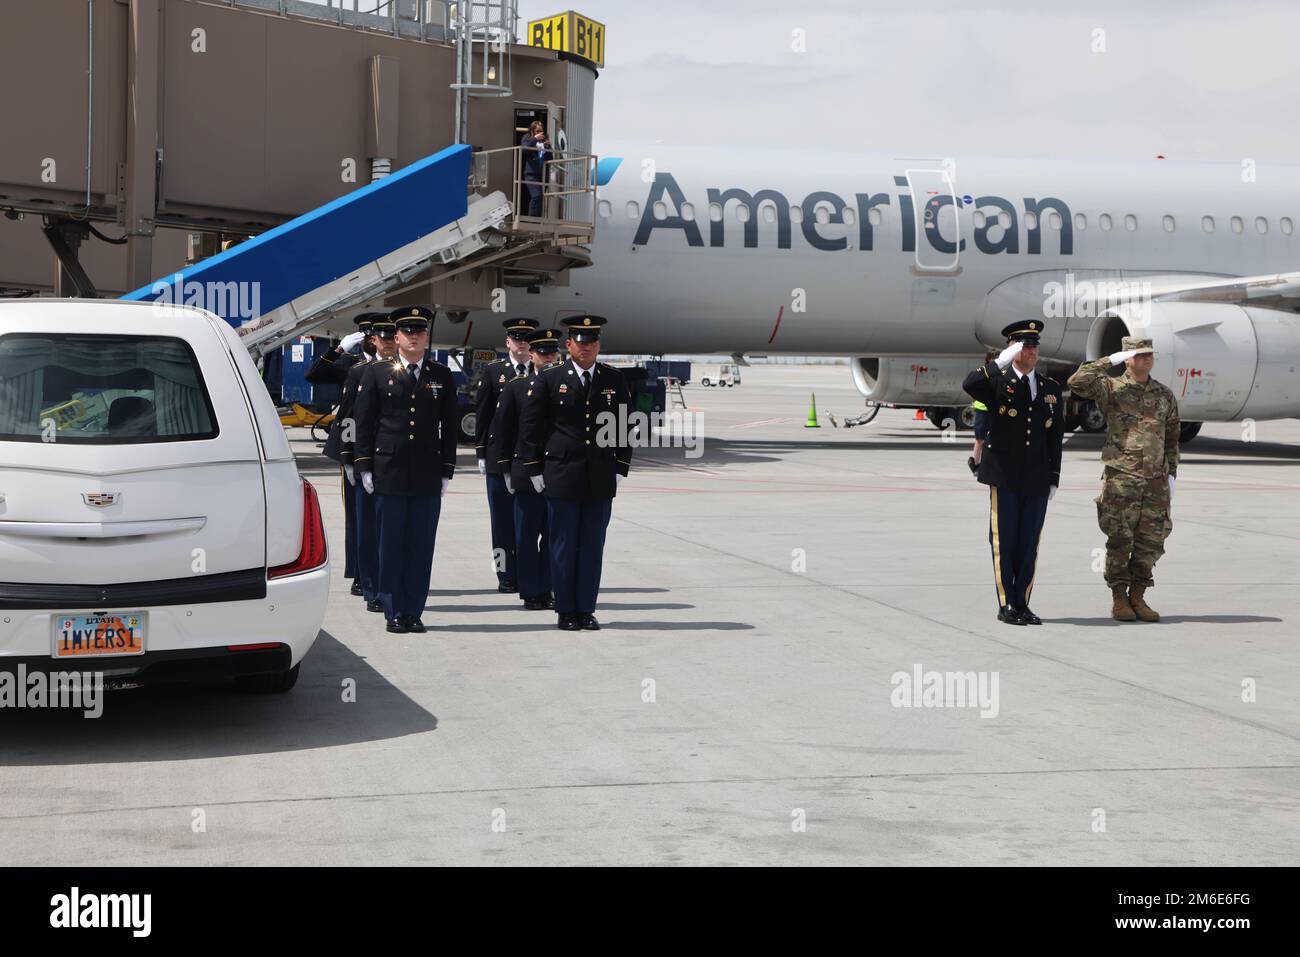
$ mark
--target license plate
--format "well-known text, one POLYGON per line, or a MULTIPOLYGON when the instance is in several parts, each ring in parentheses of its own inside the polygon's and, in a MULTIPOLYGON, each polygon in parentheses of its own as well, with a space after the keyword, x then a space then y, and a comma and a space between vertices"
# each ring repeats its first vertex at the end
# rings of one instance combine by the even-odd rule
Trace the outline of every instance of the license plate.
POLYGON ((145 612, 123 612, 87 615, 71 615, 54 617, 53 626, 54 658, 68 658, 123 656, 144 654, 145 646, 145 612))

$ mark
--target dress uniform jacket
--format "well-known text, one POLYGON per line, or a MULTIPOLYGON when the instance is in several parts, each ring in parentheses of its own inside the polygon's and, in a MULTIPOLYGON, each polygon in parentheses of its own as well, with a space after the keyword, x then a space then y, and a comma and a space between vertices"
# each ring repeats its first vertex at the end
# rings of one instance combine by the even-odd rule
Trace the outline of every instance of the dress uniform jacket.
MULTIPOLYGON (((508 383, 519 376, 514 363, 508 359, 491 363, 484 367, 475 396, 476 417, 475 440, 477 458, 485 460, 485 468, 488 473, 499 475, 502 471, 497 461, 497 456, 488 451, 489 440, 496 411, 503 391, 508 383)), ((525 363, 531 370, 531 365, 526 359, 525 363)))
POLYGON ((330 428, 323 452, 330 459, 341 464, 351 464, 354 452, 355 428, 349 430, 351 439, 344 441, 344 428, 349 421, 355 421, 354 414, 356 391, 362 375, 372 360, 367 357, 352 364, 348 370, 336 416, 330 428))
POLYGON ((1064 404, 1061 400, 1061 387, 1055 380, 1036 372, 1037 398, 1031 398, 1028 376, 1019 376, 1009 365, 1004 371, 991 361, 969 374, 962 385, 965 392, 988 407, 990 427, 978 473, 978 482, 1026 495, 1048 495, 1051 486, 1059 486, 1062 453, 1064 404))
POLYGON ((585 503, 616 496, 616 475, 628 475, 632 453, 625 430, 631 398, 623 373, 600 362, 593 364, 591 385, 584 396, 578 367, 571 359, 542 372, 526 391, 517 452, 529 476, 543 475, 547 497, 585 503), (612 443, 600 438, 603 425, 605 437, 613 436, 612 443), (613 427, 607 424, 613 416, 613 427))
POLYGON ((353 366, 361 362, 364 357, 351 353, 338 353, 336 349, 331 348, 315 358, 304 376, 305 380, 314 385, 344 385, 349 371, 353 366))
POLYGON ((442 479, 453 477, 456 456, 458 410, 455 382, 447 366, 425 358, 418 383, 409 375, 400 357, 368 364, 358 383, 353 412, 356 423, 354 465, 358 472, 373 472, 375 492, 382 495, 439 495, 442 479))
POLYGON ((541 374, 530 367, 530 372, 524 376, 514 378, 505 384, 498 402, 493 428, 487 440, 487 450, 489 464, 495 463, 498 472, 510 475, 513 489, 517 493, 533 492, 528 471, 524 465, 524 460, 516 455, 520 430, 520 419, 529 390, 535 388, 541 374))

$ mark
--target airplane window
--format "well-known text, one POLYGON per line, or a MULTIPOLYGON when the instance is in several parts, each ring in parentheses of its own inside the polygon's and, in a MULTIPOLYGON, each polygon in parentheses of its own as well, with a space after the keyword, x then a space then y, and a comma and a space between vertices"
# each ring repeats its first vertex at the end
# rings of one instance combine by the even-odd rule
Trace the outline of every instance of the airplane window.
POLYGON ((693 204, 689 203, 683 203, 681 207, 681 216, 685 221, 692 222, 695 220, 695 214, 693 204))
POLYGON ((999 225, 1005 230, 1010 229, 1012 222, 1010 214, 1004 210, 998 213, 998 219, 999 225))
POLYGON ((1048 224, 1050 228, 1059 230, 1062 225, 1062 220, 1060 214, 1055 211, 1050 211, 1048 215, 1048 224))
POLYGON ((744 223, 748 222, 750 218, 750 207, 742 203, 738 203, 735 207, 736 217, 739 222, 744 223))
POLYGON ((1268 225, 1266 217, 1257 217, 1255 221, 1257 232, 1261 234, 1266 234, 1268 230, 1268 225))
POLYGON ((761 207, 762 215, 762 221, 767 224, 773 224, 776 220, 776 210, 774 204, 770 203, 763 203, 761 207))
POLYGON ((721 222, 723 217, 721 205, 717 203, 711 203, 709 206, 709 220, 715 222, 721 222))
POLYGON ((1104 231, 1109 231, 1112 227, 1112 219, 1110 215, 1102 213, 1099 217, 1099 222, 1100 228, 1104 231))
POLYGON ((1024 221, 1027 229, 1032 230, 1037 228, 1037 215, 1033 212, 1029 212, 1027 211, 1024 216, 1024 221))
POLYGON ((1242 218, 1238 216, 1233 216, 1231 219, 1231 226, 1233 234, 1241 234, 1244 229, 1244 224, 1242 218))
MULTIPOLYGON (((981 211, 977 210, 972 213, 972 222, 976 228, 985 228, 987 220, 985 214, 981 211)), ((873 208, 872 213, 876 212, 873 208)))
POLYGON ((804 218, 802 206, 796 205, 791 207, 790 212, 791 223, 798 224, 802 223, 804 218))
POLYGON ((820 224, 828 224, 830 221, 830 210, 823 204, 818 204, 815 209, 815 215, 816 221, 820 224))
POLYGON ((872 226, 878 226, 882 224, 883 220, 883 215, 879 208, 874 207, 868 210, 868 220, 872 226))
POLYGON ((1079 231, 1084 231, 1087 227, 1087 218, 1085 214, 1077 213, 1074 218, 1075 228, 1079 231))
POLYGON ((653 206, 653 213, 656 220, 663 220, 667 218, 667 208, 665 203, 661 201, 656 201, 653 206))
POLYGON ((845 208, 842 214, 842 220, 845 225, 854 225, 856 221, 856 213, 851 209, 845 208))
POLYGON ((1287 235, 1291 235, 1293 232, 1293 223, 1291 219, 1287 217, 1282 217, 1280 221, 1280 227, 1282 232, 1287 235))
POLYGON ((600 217, 604 219, 610 218, 612 211, 612 207, 610 202, 606 200, 601 200, 598 205, 598 212, 600 217))
POLYGON ((1175 226, 1176 226, 1174 217, 1170 215, 1165 215, 1162 219, 1162 224, 1165 231, 1171 233, 1175 231, 1175 226))
POLYGON ((1202 227, 1204 232, 1208 234, 1214 232, 1215 228, 1215 221, 1213 217, 1208 215, 1201 218, 1202 227))
POLYGON ((1136 217, 1132 214, 1126 214, 1124 220, 1124 224, 1127 231, 1136 231, 1138 225, 1136 217))
POLYGON ((626 208, 628 219, 637 219, 640 215, 638 202, 634 200, 627 202, 626 208))

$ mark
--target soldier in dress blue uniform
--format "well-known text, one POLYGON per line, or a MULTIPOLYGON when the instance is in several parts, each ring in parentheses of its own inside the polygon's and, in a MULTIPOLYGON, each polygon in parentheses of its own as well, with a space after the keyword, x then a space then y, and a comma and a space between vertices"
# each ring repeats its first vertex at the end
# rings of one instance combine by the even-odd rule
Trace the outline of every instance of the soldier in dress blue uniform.
POLYGON ((363 591, 356 562, 357 536, 356 518, 351 483, 346 477, 341 454, 342 444, 342 419, 351 412, 344 410, 344 405, 351 406, 346 380, 351 370, 367 362, 375 352, 372 324, 375 318, 385 318, 382 314, 362 313, 354 319, 358 330, 344 338, 338 347, 324 353, 315 359, 306 374, 307 380, 315 385, 336 384, 344 386, 343 394, 323 450, 327 457, 340 464, 340 481, 345 515, 344 576, 352 580, 350 591, 352 595, 361 595, 363 591), (357 345, 362 346, 356 354, 348 350, 357 345))
POLYGON ((630 437, 624 433, 631 398, 623 373, 598 361, 600 329, 608 320, 597 316, 583 315, 562 320, 568 331, 568 360, 544 371, 526 395, 517 452, 535 490, 546 494, 555 609, 560 630, 599 630, 594 614, 599 588, 605 535, 618 483, 628 475, 631 457, 630 437))
POLYGON ((488 453, 502 471, 506 487, 513 497, 516 569, 519 594, 528 610, 542 610, 554 607, 547 528, 547 498, 534 489, 523 459, 516 454, 523 408, 537 384, 540 373, 558 360, 559 333, 556 329, 534 331, 529 337, 530 372, 507 382, 500 399, 487 446, 488 453))
MULTIPOLYGON (((358 482, 355 470, 355 396, 369 362, 360 362, 353 365, 348 374, 336 424, 343 422, 340 443, 340 454, 348 486, 347 492, 354 504, 357 582, 369 612, 384 612, 384 607, 379 597, 378 578, 378 529, 374 495, 358 482)), ((397 353, 395 324, 385 318, 371 324, 376 353, 371 361, 391 361, 397 353)))
POLYGON ((481 370, 475 395, 476 416, 475 439, 477 464, 480 471, 486 478, 494 566, 498 580, 498 592, 513 593, 517 591, 515 564, 515 538, 511 495, 506 488, 502 470, 495 456, 488 454, 487 445, 499 399, 506 384, 515 378, 526 376, 530 366, 528 336, 540 325, 534 318, 518 318, 505 321, 507 359, 488 364, 481 370))
MULTIPOLYGON (((366 358, 358 349, 367 342, 373 321, 386 319, 386 313, 361 313, 354 320, 358 330, 344 337, 335 348, 324 352, 315 358, 304 375, 305 380, 314 385, 344 385, 350 367, 366 358)), ((373 348, 364 351, 368 354, 373 354, 373 348)))
POLYGON ((398 354, 392 362, 374 362, 361 377, 355 402, 356 434, 354 466, 366 491, 374 494, 379 537, 379 593, 390 633, 425 632, 420 616, 427 600, 441 499, 454 473, 459 420, 455 383, 449 368, 426 357, 432 311, 423 307, 406 307, 389 314, 396 325, 398 354))
POLYGON ((1039 541, 1048 503, 1059 485, 1062 453, 1063 417, 1062 388, 1056 381, 1035 371, 1042 320, 1032 319, 1011 323, 1001 331, 1009 343, 997 358, 969 374, 962 385, 966 393, 987 406, 991 426, 978 471, 978 481, 991 487, 989 537, 992 553, 999 620, 1015 625, 1041 624, 1041 619, 1029 608, 1039 541))

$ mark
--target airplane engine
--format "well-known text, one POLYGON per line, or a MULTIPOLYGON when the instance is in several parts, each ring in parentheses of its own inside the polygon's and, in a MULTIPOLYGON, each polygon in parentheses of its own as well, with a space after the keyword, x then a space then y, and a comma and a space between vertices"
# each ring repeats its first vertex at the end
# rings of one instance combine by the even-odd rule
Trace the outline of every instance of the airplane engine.
POLYGON ((1171 388, 1178 400, 1182 421, 1232 421, 1245 418, 1270 419, 1300 416, 1300 317, 1273 309, 1232 304, 1173 301, 1122 305, 1093 321, 1086 345, 1089 360, 1120 351, 1124 335, 1150 336, 1156 353, 1152 376, 1171 388))
POLYGON ((910 406, 966 406, 970 400, 960 386, 968 373, 982 364, 982 356, 974 355, 970 357, 917 358, 909 357, 853 357, 850 362, 855 386, 867 400, 910 406))

